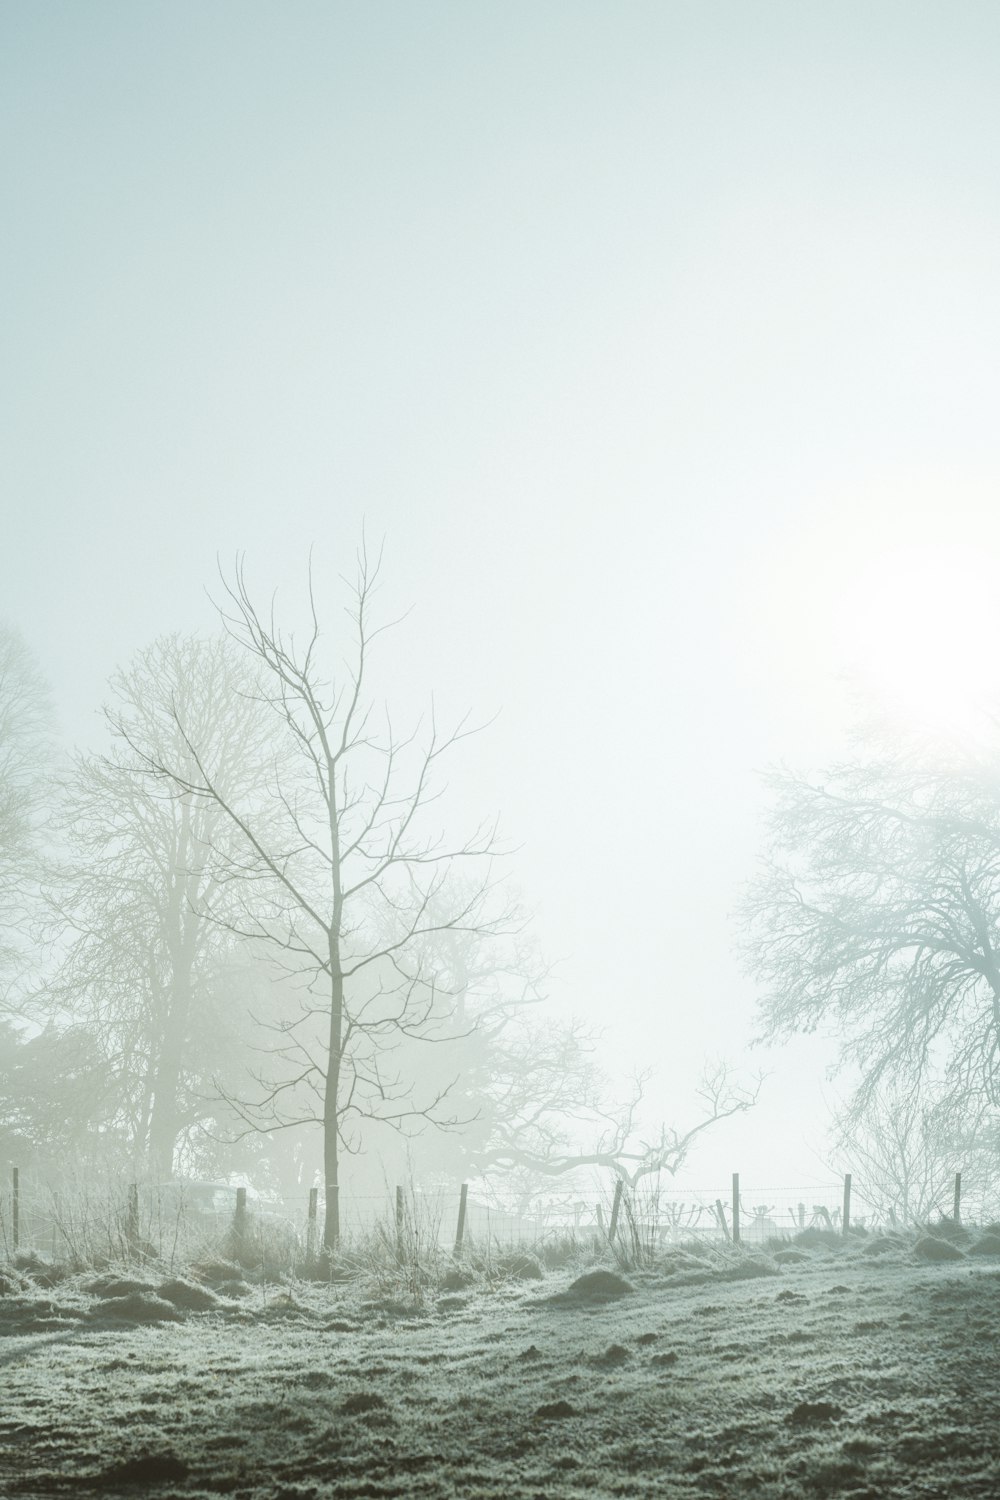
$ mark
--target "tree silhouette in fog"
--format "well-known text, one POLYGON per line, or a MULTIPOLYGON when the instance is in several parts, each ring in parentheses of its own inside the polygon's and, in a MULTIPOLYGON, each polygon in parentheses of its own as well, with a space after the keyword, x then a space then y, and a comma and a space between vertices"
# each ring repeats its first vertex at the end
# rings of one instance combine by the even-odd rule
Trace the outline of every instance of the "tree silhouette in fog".
POLYGON ((861 1070, 853 1110, 860 1116, 888 1091, 928 1091, 960 1114, 1000 1105, 1000 786, 991 771, 975 767, 945 768, 923 765, 912 757, 883 754, 867 763, 845 766, 815 782, 782 770, 769 777, 773 800, 764 865, 745 902, 745 951, 749 970, 761 986, 764 1037, 777 1040, 799 1032, 825 1031, 841 1038, 843 1060, 861 1070))
POLYGON ((200 907, 231 934, 258 947, 298 988, 298 1007, 281 1021, 259 1076, 260 1093, 242 1100, 248 1122, 269 1129, 322 1124, 326 1202, 325 1244, 335 1247, 340 1236, 340 1153, 356 1144, 356 1123, 371 1117, 404 1129, 413 1121, 459 1124, 447 1104, 447 1083, 427 1098, 393 1063, 394 1041, 403 1035, 430 1043, 439 1037, 455 1006, 426 965, 424 943, 430 934, 458 930, 486 937, 512 930, 520 919, 497 894, 492 867, 499 850, 495 823, 482 823, 466 837, 450 842, 432 823, 442 765, 473 730, 466 720, 443 732, 433 712, 418 730, 400 734, 387 710, 376 723, 368 682, 373 646, 387 627, 372 620, 372 598, 380 567, 362 545, 350 589, 350 654, 341 672, 329 666, 311 573, 307 601, 308 628, 301 643, 253 603, 241 563, 227 582, 221 613, 231 639, 241 647, 260 683, 252 697, 271 717, 275 740, 262 785, 246 796, 223 776, 215 750, 180 701, 173 708, 178 738, 172 751, 132 743, 156 782, 212 814, 214 831, 206 838, 212 867, 223 871, 217 890, 197 897, 200 907))
POLYGON ((106 717, 113 737, 107 752, 77 755, 62 785, 64 860, 49 894, 53 920, 65 951, 61 965, 46 988, 49 1005, 84 1027, 99 1046, 115 1107, 105 1138, 115 1157, 127 1153, 137 1171, 165 1181, 174 1171, 180 1139, 212 1111, 212 1077, 245 1027, 240 1011, 240 975, 248 960, 247 950, 207 914, 225 909, 228 867, 219 857, 232 849, 232 829, 215 804, 149 777, 148 758, 190 759, 174 714, 182 714, 230 796, 252 794, 267 754, 268 725, 252 695, 254 681, 229 641, 172 636, 158 640, 113 677, 106 717))

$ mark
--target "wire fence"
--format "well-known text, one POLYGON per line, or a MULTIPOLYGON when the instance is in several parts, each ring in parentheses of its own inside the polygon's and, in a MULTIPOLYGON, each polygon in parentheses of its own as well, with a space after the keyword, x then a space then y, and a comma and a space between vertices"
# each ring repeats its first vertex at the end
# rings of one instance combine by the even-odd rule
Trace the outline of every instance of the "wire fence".
MULTIPOLYGON (((400 1246, 404 1235, 428 1248, 540 1245, 562 1239, 614 1241, 620 1235, 651 1250, 685 1242, 735 1241, 757 1247, 813 1229, 837 1233, 927 1222, 936 1215, 979 1225, 1000 1218, 997 1195, 963 1193, 960 1173, 943 1185, 935 1203, 915 1214, 851 1177, 801 1187, 744 1185, 735 1173, 724 1185, 678 1188, 647 1179, 630 1188, 620 1181, 592 1198, 565 1196, 515 1207, 493 1205, 467 1187, 450 1189, 395 1188, 371 1194, 339 1193, 340 1243, 346 1248, 372 1239, 400 1246)), ((159 1185, 87 1182, 59 1189, 14 1167, 0 1195, 0 1256, 8 1258, 28 1248, 51 1257, 87 1263, 152 1257, 180 1265, 210 1256, 258 1254, 262 1259, 293 1264, 316 1257, 322 1244, 325 1201, 319 1188, 283 1195, 261 1195, 246 1187, 196 1182, 159 1185)))

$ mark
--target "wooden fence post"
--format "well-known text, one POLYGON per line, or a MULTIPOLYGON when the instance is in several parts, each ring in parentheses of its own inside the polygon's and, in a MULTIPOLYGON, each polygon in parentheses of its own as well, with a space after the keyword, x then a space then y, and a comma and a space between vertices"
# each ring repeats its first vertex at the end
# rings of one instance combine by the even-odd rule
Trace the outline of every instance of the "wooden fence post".
POLYGON ((308 1206, 306 1255, 307 1263, 311 1266, 315 1260, 316 1254, 318 1201, 318 1190, 315 1186, 309 1189, 308 1206))
POLYGON ((19 1245, 20 1213, 19 1170, 16 1166, 12 1168, 12 1240, 14 1252, 18 1251, 19 1245))
POLYGON ((730 1240, 730 1232, 723 1205, 721 1199, 717 1199, 715 1205, 718 1218, 726 1240, 730 1240))
POLYGON ((804 1203, 800 1202, 797 1206, 798 1222, 799 1231, 804 1230, 805 1226, 805 1217, 806 1211, 804 1203))
POLYGON ((961 1189, 962 1175, 960 1171, 955 1174, 953 1216, 955 1224, 959 1225, 961 1221, 961 1189))
POLYGON ((461 1186, 457 1228, 454 1249, 454 1254, 457 1259, 462 1254, 467 1208, 468 1184, 464 1182, 461 1186))
POLYGON ((619 1216, 623 1193, 623 1182, 620 1177, 616 1183, 615 1191, 612 1208, 611 1219, 608 1237, 609 1243, 613 1244, 616 1236, 619 1216))
POLYGON ((402 1186, 397 1185, 395 1196, 395 1218, 397 1258, 402 1261, 403 1255, 404 1205, 404 1192, 402 1186))
POLYGON ((852 1174, 846 1173, 844 1179, 842 1221, 842 1233, 844 1238, 848 1237, 850 1226, 851 1194, 852 1174))
POLYGON ((732 1241, 737 1244, 741 1241, 740 1218, 740 1207, 739 1172, 732 1174, 732 1241))

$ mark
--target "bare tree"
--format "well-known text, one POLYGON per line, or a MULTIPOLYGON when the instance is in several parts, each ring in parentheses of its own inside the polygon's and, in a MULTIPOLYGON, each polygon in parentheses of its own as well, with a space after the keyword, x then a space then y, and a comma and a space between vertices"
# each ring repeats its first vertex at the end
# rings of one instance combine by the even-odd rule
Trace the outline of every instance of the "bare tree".
POLYGON ((361 547, 348 610, 354 643, 343 673, 331 675, 321 664, 322 636, 310 574, 308 628, 301 644, 252 602, 241 562, 226 586, 221 613, 232 639, 242 646, 263 682, 258 698, 272 713, 279 743, 267 767, 264 795, 243 797, 228 784, 209 745, 180 703, 174 705, 183 754, 139 751, 151 772, 178 794, 221 815, 228 829, 227 842, 211 836, 215 864, 228 871, 220 897, 202 896, 200 905, 233 934, 268 951, 272 962, 300 986, 299 1012, 283 1020, 260 1078, 261 1093, 244 1103, 248 1125, 274 1129, 319 1121, 323 1131, 326 1198, 325 1244, 333 1248, 340 1237, 340 1152, 355 1145, 357 1121, 373 1117, 403 1128, 412 1120, 459 1123, 447 1109, 447 1086, 426 1098, 393 1064, 393 1043, 403 1035, 433 1042, 455 1007, 422 962, 422 945, 430 933, 465 931, 483 935, 509 930, 516 920, 503 902, 498 907, 490 872, 498 847, 495 824, 483 824, 465 839, 452 843, 427 824, 439 792, 438 773, 450 753, 473 731, 465 720, 443 733, 432 711, 424 732, 400 736, 387 712, 379 729, 367 694, 371 646, 386 627, 371 622, 372 597, 380 566, 361 547), (227 916, 221 897, 239 893, 240 917, 227 916))
MULTIPOLYGON (((634 1078, 628 1097, 623 1101, 600 1065, 605 1048, 601 1031, 573 1019, 554 1018, 545 1006, 549 969, 524 933, 497 941, 472 932, 444 929, 423 940, 419 962, 439 993, 452 997, 454 1010, 439 1034, 439 1043, 419 1067, 425 1081, 451 1082, 448 1097, 453 1110, 468 1122, 459 1133, 426 1133, 418 1143, 407 1142, 407 1158, 433 1174, 489 1183, 491 1190, 507 1192, 515 1179, 524 1193, 551 1192, 555 1180, 589 1168, 608 1172, 631 1187, 649 1173, 677 1173, 705 1129, 754 1105, 762 1080, 738 1081, 724 1063, 708 1065, 697 1089, 704 1109, 686 1131, 662 1124, 645 1140, 638 1123, 653 1075, 647 1070, 634 1078)), ((410 1043, 407 1060, 415 1073, 418 1043, 410 1043)))
POLYGON ((521 1169, 552 1178, 587 1167, 607 1171, 631 1189, 644 1177, 665 1172, 672 1177, 683 1166, 700 1135, 723 1120, 748 1110, 756 1104, 763 1080, 758 1076, 748 1083, 740 1082, 724 1062, 707 1063, 695 1092, 703 1105, 700 1117, 685 1130, 661 1122, 651 1136, 642 1135, 639 1118, 652 1073, 645 1071, 636 1075, 630 1097, 624 1103, 608 1103, 606 1082, 598 1070, 588 1071, 580 1048, 588 1050, 588 1039, 575 1028, 540 1035, 531 1031, 517 1036, 507 1050, 507 1064, 494 1083, 496 1099, 492 1134, 474 1160, 477 1171, 486 1177, 491 1171, 521 1169), (566 1078, 586 1077, 587 1089, 583 1096, 558 1084, 565 1068, 566 1078))
POLYGON ((9 628, 0 626, 0 985, 0 998, 15 1006, 14 984, 24 977, 26 937, 37 908, 37 894, 42 871, 41 830, 45 815, 46 784, 43 775, 47 760, 51 712, 47 693, 34 659, 20 636, 9 628))
POLYGON ((774 799, 763 871, 749 892, 744 911, 747 967, 761 985, 764 1036, 773 1039, 820 1029, 841 1037, 843 1060, 856 1065, 862 1078, 853 1105, 861 1115, 888 1090, 920 1093, 935 1084, 954 1106, 1000 1106, 1000 799, 995 779, 979 771, 927 768, 910 759, 886 757, 837 770, 814 782, 783 771, 769 778, 774 799))
POLYGON ((837 1145, 838 1167, 853 1172, 859 1194, 881 1218, 900 1218, 903 1225, 925 1220, 936 1210, 950 1211, 955 1173, 962 1171, 967 1188, 984 1185, 981 1169, 984 1155, 973 1120, 956 1118, 951 1102, 930 1092, 921 1098, 908 1088, 898 1092, 873 1095, 862 1112, 848 1111, 841 1123, 837 1145))
POLYGON ((254 682, 228 641, 171 636, 157 641, 111 680, 112 701, 105 713, 114 737, 107 753, 77 756, 63 785, 63 831, 67 854, 60 879, 49 890, 53 924, 62 932, 64 959, 48 990, 50 1004, 86 1028, 101 1050, 115 1105, 115 1133, 156 1179, 171 1176, 180 1135, 210 1109, 211 1076, 242 1027, 237 993, 246 948, 206 917, 205 906, 221 899, 223 875, 217 857, 231 831, 217 806, 152 781, 146 770, 148 757, 172 757, 191 764, 174 716, 178 711, 211 758, 228 795, 253 791, 270 728, 252 697, 254 682))

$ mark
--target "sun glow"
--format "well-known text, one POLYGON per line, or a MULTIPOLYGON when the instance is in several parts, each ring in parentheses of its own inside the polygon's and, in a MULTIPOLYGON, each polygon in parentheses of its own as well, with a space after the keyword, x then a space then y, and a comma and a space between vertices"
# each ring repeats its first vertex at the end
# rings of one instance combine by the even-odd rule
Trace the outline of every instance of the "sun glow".
POLYGON ((954 743, 974 746, 997 737, 1000 720, 1000 560, 966 545, 896 549, 876 558, 859 573, 842 599, 838 633, 842 663, 877 713, 905 728, 954 743))

